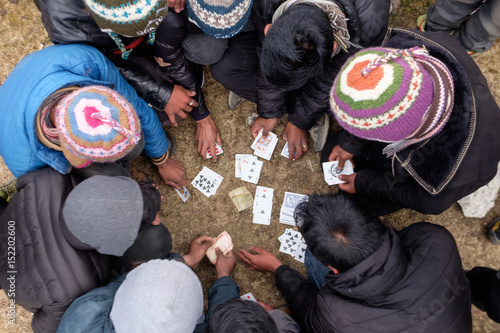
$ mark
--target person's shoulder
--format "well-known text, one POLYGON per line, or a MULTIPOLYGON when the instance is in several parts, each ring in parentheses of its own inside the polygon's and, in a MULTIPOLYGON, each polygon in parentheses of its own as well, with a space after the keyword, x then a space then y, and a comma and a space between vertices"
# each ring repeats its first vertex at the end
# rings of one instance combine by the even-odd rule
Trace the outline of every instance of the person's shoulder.
POLYGON ((432 246, 444 247, 452 245, 455 246, 455 241, 451 233, 443 226, 425 222, 417 222, 419 223, 414 223, 398 232, 397 233, 404 245, 414 248, 421 247, 434 247, 432 246))

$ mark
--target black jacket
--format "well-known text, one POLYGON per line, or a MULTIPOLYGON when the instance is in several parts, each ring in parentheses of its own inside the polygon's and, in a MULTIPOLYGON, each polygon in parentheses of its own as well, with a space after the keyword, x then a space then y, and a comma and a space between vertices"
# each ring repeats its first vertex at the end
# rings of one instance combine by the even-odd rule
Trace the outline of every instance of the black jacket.
MULTIPOLYGON (((187 30, 187 12, 183 11, 180 15, 170 10, 156 31, 156 40, 153 46, 148 46, 145 40, 133 50, 128 60, 123 60, 120 54, 114 54, 118 49, 116 44, 106 33, 102 32, 83 4, 82 0, 34 0, 36 6, 41 12, 42 22, 51 40, 55 44, 86 43, 95 47, 105 54, 117 67, 126 80, 134 87, 138 94, 142 98, 157 111, 163 111, 171 95, 174 83, 197 92, 195 98, 200 105, 190 113, 196 121, 208 116, 209 112, 204 102, 204 98, 201 91, 201 79, 196 83, 193 66, 184 58, 180 44, 184 38, 187 30), (160 57, 171 66, 160 67, 154 59, 154 55, 160 57)), ((125 45, 129 45, 135 39, 122 37, 121 38, 125 45)))
POLYGON ((285 265, 279 267, 276 273, 277 285, 298 321, 306 331, 317 333, 343 332, 348 333, 385 332, 466 333, 472 330, 469 286, 454 239, 448 231, 443 227, 426 223, 416 223, 398 232, 389 230, 381 247, 360 263, 347 271, 336 275, 330 273, 326 278, 326 285, 319 290, 298 272, 285 265))
MULTIPOLYGON (((390 29, 382 46, 396 48, 405 48, 424 45, 432 55, 445 63, 452 73, 455 87, 455 98, 453 111, 446 125, 439 134, 423 142, 410 147, 396 154, 394 161, 394 175, 390 164, 381 170, 366 168, 358 172, 355 181, 355 188, 358 193, 379 197, 427 214, 438 214, 449 208, 453 203, 488 183, 497 174, 497 166, 500 160, 500 132, 497 127, 500 122, 500 110, 489 90, 487 82, 477 65, 465 51, 457 39, 446 34, 414 31, 401 29, 390 29)), ((381 155, 386 144, 357 139, 351 135, 346 135, 344 140, 339 143, 342 148, 356 156, 363 156, 366 151, 377 152, 381 155)))
MULTIPOLYGON (((329 113, 329 94, 334 78, 349 55, 342 51, 332 59, 331 67, 325 72, 311 80, 302 91, 286 91, 269 82, 259 73, 257 87, 258 101, 257 110, 260 117, 265 118, 281 118, 287 111, 289 115, 289 121, 299 128, 308 130, 315 124, 324 112, 329 113)), ((390 0, 335 0, 349 19, 348 26, 352 42, 365 47, 377 45, 381 43, 385 35, 388 24, 390 0)), ((253 2, 252 17, 255 27, 259 35, 259 44, 256 49, 259 57, 264 36, 264 26, 272 22, 273 13, 284 0, 261 0, 253 2)), ((351 48, 350 52, 356 52, 356 48, 351 48)))
POLYGON ((55 332, 64 313, 74 299, 108 282, 111 276, 108 267, 108 257, 99 253, 76 239, 67 229, 62 216, 62 208, 67 196, 74 187, 71 176, 61 174, 51 168, 45 168, 24 175, 17 180, 17 191, 8 207, 0 217, 0 286, 11 299, 15 299, 16 306, 21 306, 34 313, 32 327, 34 332, 55 332), (7 278, 14 276, 14 289, 7 278), (15 246, 8 242, 15 239, 15 246))

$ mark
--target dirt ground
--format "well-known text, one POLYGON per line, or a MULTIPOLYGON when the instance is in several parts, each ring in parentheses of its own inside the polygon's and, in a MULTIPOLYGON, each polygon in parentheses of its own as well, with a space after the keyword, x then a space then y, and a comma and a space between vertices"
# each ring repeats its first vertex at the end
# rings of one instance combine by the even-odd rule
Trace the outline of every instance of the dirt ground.
MULTIPOLYGON (((252 209, 237 213, 227 193, 240 186, 245 186, 253 194, 257 186, 234 178, 234 153, 252 153, 250 146, 253 140, 246 122, 248 114, 256 110, 255 104, 246 101, 234 111, 227 110, 228 90, 213 80, 207 69, 204 90, 207 104, 222 135, 224 153, 220 156, 217 164, 202 160, 196 151, 194 142, 195 124, 191 119, 182 121, 177 128, 167 128, 176 139, 178 144, 177 151, 173 158, 183 162, 189 179, 193 179, 205 165, 225 178, 215 196, 207 198, 190 186, 191 198, 184 204, 172 188, 163 185, 151 163, 143 156, 133 163, 153 178, 164 197, 161 212, 163 222, 172 232, 175 251, 182 254, 186 251, 190 241, 201 234, 216 236, 226 229, 232 237, 236 248, 249 249, 251 245, 257 245, 271 250, 286 264, 303 271, 303 266, 288 255, 280 253, 278 238, 288 226, 278 223, 280 209, 285 191, 289 191, 304 194, 337 192, 337 186, 329 187, 323 179, 319 164, 319 154, 311 151, 298 161, 291 163, 279 154, 285 143, 280 137, 284 124, 283 118, 274 131, 280 138, 272 159, 264 162, 259 185, 274 188, 273 213, 270 227, 252 224, 252 209)), ((500 247, 491 244, 485 235, 486 226, 496 217, 500 215, 500 199, 484 219, 465 218, 458 204, 453 205, 450 209, 437 216, 424 215, 411 210, 403 210, 382 218, 383 222, 398 229, 419 221, 427 221, 446 226, 456 239, 466 270, 478 265, 499 268, 500 247)), ((50 44, 33 2, 26 0, 0 0, 0 85, 16 64, 26 55, 50 44)), ((238 262, 232 277, 239 283, 241 294, 251 292, 258 299, 279 307, 284 302, 274 284, 274 277, 270 274, 254 272, 238 262)), ((433 1, 402 0, 400 7, 395 9, 391 18, 391 26, 413 28, 416 19, 433 1)), ((496 64, 500 63, 500 42, 493 49, 477 58, 477 62, 487 78, 496 100, 500 101, 499 75, 496 64)), ((8 298, 1 292, 0 300, 0 328, 1 332, 30 332, 31 314, 18 307, 16 325, 9 325, 6 318, 8 298)), ((473 306, 474 332, 500 332, 500 325, 496 324, 473 306)), ((206 291, 215 279, 215 270, 205 258, 196 270, 206 291)), ((0 158, 0 185, 13 178, 0 158)))

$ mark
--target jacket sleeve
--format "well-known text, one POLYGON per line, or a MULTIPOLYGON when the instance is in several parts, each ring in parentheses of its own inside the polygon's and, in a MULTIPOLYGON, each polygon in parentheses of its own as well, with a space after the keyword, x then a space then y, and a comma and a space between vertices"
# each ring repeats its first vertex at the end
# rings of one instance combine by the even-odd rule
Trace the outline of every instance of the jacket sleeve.
POLYGON ((281 118, 285 113, 285 105, 286 91, 283 90, 269 82, 259 71, 257 81, 257 95, 258 97, 257 110, 259 117, 266 118, 266 119, 273 118, 281 118))
POLYGON ((347 131, 343 129, 343 134, 339 141, 339 146, 347 152, 356 156, 361 156, 368 148, 370 144, 370 141, 359 138, 351 134, 347 131))
POLYGON ((116 67, 102 55, 102 59, 94 58, 95 66, 100 69, 101 79, 105 83, 113 85, 113 89, 117 91, 121 95, 133 106, 140 120, 142 129, 144 134, 145 144, 144 151, 147 156, 151 158, 157 158, 163 156, 168 149, 169 145, 165 133, 157 116, 153 109, 147 105, 145 101, 138 96, 136 92, 132 87, 122 76, 116 67))
POLYGON ((338 331, 327 323, 330 322, 323 317, 319 303, 322 299, 319 295, 319 291, 316 287, 297 271, 291 268, 287 265, 282 265, 276 270, 275 274, 277 287, 283 295, 293 314, 302 328, 309 332, 322 333, 330 333, 338 331))
MULTIPOLYGON (((196 81, 195 69, 185 57, 182 47, 182 43, 186 35, 186 24, 184 16, 183 18, 184 13, 176 13, 172 11, 168 11, 167 15, 158 28, 155 35, 154 52, 155 56, 162 59, 164 64, 161 68, 175 84, 183 86, 186 90, 196 91, 196 95, 192 98, 197 101, 199 105, 190 112, 195 121, 203 119, 210 113, 204 101, 204 97, 201 88, 201 80, 196 81)), ((196 70, 203 71, 202 67, 200 66, 196 70)))
POLYGON ((421 186, 411 177, 394 176, 390 170, 384 171, 386 172, 370 169, 363 169, 358 172, 355 179, 355 184, 356 192, 362 194, 379 197, 397 203, 403 207, 412 209, 424 214, 439 214, 450 207, 459 198, 455 198, 452 194, 445 191, 437 195, 432 195, 421 186))

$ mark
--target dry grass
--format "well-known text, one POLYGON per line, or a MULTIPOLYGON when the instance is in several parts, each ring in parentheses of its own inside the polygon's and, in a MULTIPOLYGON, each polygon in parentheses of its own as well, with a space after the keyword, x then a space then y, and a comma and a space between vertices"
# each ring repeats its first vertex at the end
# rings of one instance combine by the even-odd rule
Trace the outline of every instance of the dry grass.
MULTIPOLYGON (((320 171, 318 154, 309 151, 299 162, 291 163, 278 155, 285 143, 280 139, 272 160, 264 163, 259 185, 275 188, 271 226, 253 225, 251 209, 237 213, 227 193, 243 184, 253 194, 256 186, 242 181, 234 177, 234 153, 252 153, 250 146, 252 139, 246 120, 247 115, 255 109, 255 105, 246 101, 235 111, 227 111, 227 99, 228 91, 207 75, 207 82, 204 88, 208 105, 222 135, 224 154, 220 155, 218 164, 203 161, 197 154, 194 143, 195 126, 193 120, 185 120, 176 128, 167 128, 178 141, 178 149, 174 158, 185 163, 187 174, 191 180, 205 165, 225 177, 215 197, 207 198, 191 187, 191 197, 185 205, 171 188, 160 185, 160 191, 165 198, 161 211, 163 221, 173 234, 175 251, 181 253, 185 251, 191 239, 201 234, 217 235, 225 229, 233 236, 235 247, 249 249, 252 244, 264 247, 274 252, 283 262, 303 271, 303 267, 289 256, 278 252, 279 242, 277 238, 287 226, 278 223, 279 211, 285 191, 307 194, 315 192, 325 193, 336 190, 334 186, 328 187, 324 182, 320 171)), ((426 216, 410 210, 404 210, 383 218, 384 223, 399 228, 424 220, 446 226, 455 237, 463 260, 464 270, 479 265, 497 268, 500 248, 490 243, 485 235, 485 227, 496 216, 500 216, 500 199, 497 203, 484 219, 465 218, 457 204, 439 216, 426 216)), ((39 12, 29 0, 20 0, 20 4, 13 4, 5 0, 0 0, 0 36, 2 40, 0 47, 0 83, 4 81, 8 74, 23 56, 40 48, 42 44, 48 45, 48 39, 39 19, 39 12)), ((284 302, 274 285, 274 276, 251 271, 238 263, 233 275, 240 287, 241 293, 251 292, 259 299, 278 306, 284 302)), ((487 77, 497 101, 500 101, 500 90, 496 66, 500 61, 500 45, 476 59, 487 77)), ((416 17, 425 10, 431 1, 415 1, 403 0, 398 14, 392 17, 393 26, 413 27, 416 17)), ((18 308, 16 326, 8 325, 5 316, 0 316, 0 330, 4 332, 30 332, 31 314, 18 308)), ((500 328, 474 307, 474 332, 499 332, 500 328)), ((205 259, 196 270, 207 290, 215 278, 214 268, 205 259)), ((161 184, 159 177, 149 161, 142 157, 134 164, 150 175, 156 183, 161 184)), ((0 160, 0 184, 11 178, 0 160)), ((2 292, 0 298, 0 311, 5 312, 8 300, 2 292)), ((282 119, 274 132, 280 134, 284 126, 282 119)))

